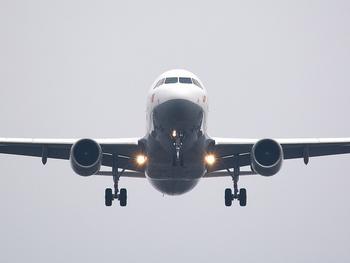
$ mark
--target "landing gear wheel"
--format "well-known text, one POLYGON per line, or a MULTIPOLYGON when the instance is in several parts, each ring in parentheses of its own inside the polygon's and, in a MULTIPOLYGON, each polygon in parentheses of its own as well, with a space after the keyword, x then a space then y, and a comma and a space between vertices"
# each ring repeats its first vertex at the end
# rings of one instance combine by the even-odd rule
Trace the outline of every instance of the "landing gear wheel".
POLYGON ((239 203, 241 207, 242 207, 246 206, 247 202, 247 192, 245 188, 241 188, 239 192, 239 203))
POLYGON ((107 206, 111 206, 112 204, 112 202, 114 198, 113 193, 111 188, 107 188, 106 190, 105 188, 105 205, 107 206))
POLYGON ((232 189, 228 188, 226 189, 225 190, 225 206, 227 206, 228 207, 232 205, 233 196, 232 193, 232 189))
POLYGON ((127 190, 125 188, 121 188, 123 189, 120 189, 119 198, 120 206, 125 207, 127 204, 127 190))

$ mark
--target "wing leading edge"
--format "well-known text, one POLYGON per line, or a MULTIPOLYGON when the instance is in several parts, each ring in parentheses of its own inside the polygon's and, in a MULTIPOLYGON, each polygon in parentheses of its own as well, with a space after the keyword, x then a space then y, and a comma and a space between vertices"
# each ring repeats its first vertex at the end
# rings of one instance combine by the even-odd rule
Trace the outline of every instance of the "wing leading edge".
MULTIPOLYGON (((14 155, 19 155, 37 157, 41 157, 43 164, 46 164, 47 159, 59 159, 66 160, 70 159, 70 151, 73 144, 79 140, 77 139, 32 139, 10 138, 0 138, 0 153, 14 155)), ((103 152, 102 162, 102 166, 113 167, 113 160, 112 155, 115 154, 118 156, 118 168, 139 172, 143 172, 143 169, 135 165, 134 158, 140 150, 138 144, 139 138, 126 138, 124 139, 96 139, 95 141, 100 144, 103 152)))
MULTIPOLYGON (((32 139, 10 138, 0 138, 0 153, 7 154, 40 157, 45 165, 47 159, 57 159, 68 160, 70 157, 70 152, 72 145, 79 139, 32 139)), ((306 164, 310 157, 344 154, 350 153, 350 138, 314 138, 310 139, 275 139, 282 147, 284 155, 284 159, 292 159, 303 158, 306 164)), ((251 166, 251 158, 250 153, 254 144, 260 140, 256 139, 244 139, 214 138, 215 144, 210 148, 216 155, 218 160, 213 166, 208 169, 208 174, 204 177, 214 177, 227 175, 226 171, 237 166, 242 167, 251 166)), ((101 145, 103 153, 102 166, 113 167, 113 154, 118 154, 118 164, 119 168, 140 173, 144 173, 144 169, 137 166, 133 158, 141 151, 138 145, 139 138, 128 138, 124 139, 96 139, 95 141, 101 145)), ((132 172, 129 177, 132 177, 132 172)))
MULTIPOLYGON (((292 159, 302 158, 307 165, 310 157, 314 157, 331 155, 346 154, 350 153, 350 138, 312 138, 308 139, 273 139, 282 146, 285 160, 292 159)), ((251 165, 251 157, 250 155, 253 145, 259 141, 258 139, 240 139, 218 138, 213 138, 215 144, 209 149, 217 155, 217 163, 207 171, 210 172, 231 169, 237 166, 242 167, 251 165)))

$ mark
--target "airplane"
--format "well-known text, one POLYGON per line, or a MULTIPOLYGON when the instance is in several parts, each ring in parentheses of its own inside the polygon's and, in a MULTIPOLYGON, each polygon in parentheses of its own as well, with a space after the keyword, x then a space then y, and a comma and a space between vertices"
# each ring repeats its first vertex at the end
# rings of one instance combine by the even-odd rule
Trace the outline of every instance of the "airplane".
POLYGON ((119 181, 121 177, 136 178, 146 178, 154 188, 166 195, 180 195, 188 192, 196 186, 201 178, 228 177, 232 179, 233 187, 224 190, 224 201, 226 206, 230 207, 235 199, 243 208, 247 203, 247 192, 245 188, 239 189, 238 184, 240 176, 253 175, 259 175, 267 177, 277 174, 280 170, 284 160, 301 158, 307 166, 311 157, 342 154, 350 153, 350 138, 276 139, 269 138, 255 139, 229 138, 218 138, 209 136, 207 132, 208 106, 208 97, 206 89, 200 79, 190 71, 175 69, 166 72, 159 76, 152 85, 147 98, 147 106, 146 117, 147 131, 145 137, 120 139, 34 139, 0 138, 0 153, 7 154, 40 157, 43 164, 47 163, 48 159, 58 159, 69 160, 73 171, 80 176, 87 177, 94 175, 109 176, 114 179, 114 189, 110 188, 105 189, 105 205, 109 207, 115 199, 119 201, 119 205, 123 207, 127 206, 127 190, 123 188, 119 189, 119 181))

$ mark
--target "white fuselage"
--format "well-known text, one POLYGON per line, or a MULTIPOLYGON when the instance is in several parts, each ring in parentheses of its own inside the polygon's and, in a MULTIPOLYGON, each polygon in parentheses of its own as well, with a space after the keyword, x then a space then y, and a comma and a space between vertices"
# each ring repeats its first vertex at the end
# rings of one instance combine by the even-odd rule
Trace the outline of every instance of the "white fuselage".
POLYGON ((208 100, 206 91, 203 85, 195 75, 185 70, 171 70, 159 76, 152 86, 147 99, 147 149, 149 160, 146 171, 147 178, 151 181, 152 185, 162 192, 168 194, 182 194, 192 189, 205 172, 204 160, 208 106, 208 100))
POLYGON ((199 78, 192 73, 188 71, 184 70, 171 70, 166 72, 159 76, 150 88, 147 100, 147 109, 146 113, 147 125, 147 132, 151 133, 154 128, 153 125, 152 118, 153 110, 159 105, 165 102, 172 100, 181 99, 186 100, 192 102, 196 104, 203 109, 204 115, 203 123, 202 128, 203 133, 206 133, 207 118, 208 110, 208 99, 206 90, 199 78), (199 81, 201 88, 194 84, 183 84, 178 82, 170 84, 163 84, 157 87, 155 87, 158 81, 172 77, 187 77, 199 81))

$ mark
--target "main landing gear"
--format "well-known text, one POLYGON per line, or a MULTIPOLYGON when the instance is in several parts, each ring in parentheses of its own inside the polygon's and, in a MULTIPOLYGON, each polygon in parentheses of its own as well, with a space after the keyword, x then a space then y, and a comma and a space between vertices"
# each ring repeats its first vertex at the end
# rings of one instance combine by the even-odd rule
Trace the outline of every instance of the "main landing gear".
POLYGON ((225 189, 225 205, 228 207, 232 205, 233 200, 238 200, 241 207, 245 207, 247 203, 247 192, 245 188, 238 189, 238 185, 240 169, 237 165, 235 169, 234 167, 234 171, 232 173, 229 169, 228 172, 231 174, 233 182, 233 192, 232 194, 232 189, 230 188, 225 189))
POLYGON ((114 193, 113 195, 113 190, 110 188, 105 189, 105 205, 108 206, 112 206, 112 202, 115 200, 119 200, 120 206, 125 207, 127 204, 127 189, 123 188, 119 189, 121 190, 119 192, 118 186, 118 182, 119 178, 114 178, 115 182, 114 187, 114 193))
POLYGON ((108 206, 112 206, 112 202, 115 200, 119 200, 119 202, 120 206, 125 207, 127 204, 127 189, 123 188, 119 189, 118 185, 120 176, 123 174, 124 170, 120 172, 118 172, 117 163, 117 156, 113 155, 113 162, 112 171, 114 183, 114 194, 112 189, 110 188, 105 189, 105 205, 108 206))

